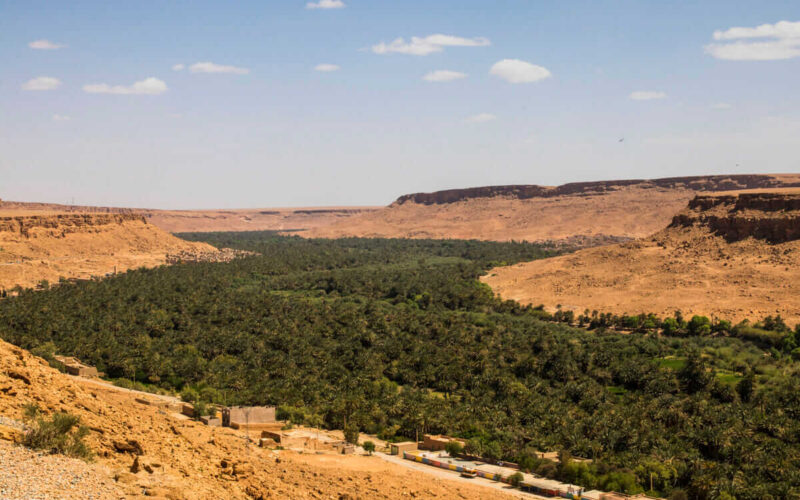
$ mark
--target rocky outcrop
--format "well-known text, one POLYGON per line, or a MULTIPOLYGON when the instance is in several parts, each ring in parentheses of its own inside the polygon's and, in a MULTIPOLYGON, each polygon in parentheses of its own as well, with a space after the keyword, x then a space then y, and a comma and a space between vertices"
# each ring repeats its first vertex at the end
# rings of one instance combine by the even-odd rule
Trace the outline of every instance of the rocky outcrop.
POLYGON ((670 227, 674 228, 687 227, 707 228, 712 233, 723 237, 730 242, 743 240, 750 237, 774 243, 780 243, 800 239, 800 193, 775 193, 746 193, 716 196, 700 195, 694 198, 684 212, 675 216, 670 227))
POLYGON ((56 230, 60 230, 66 233, 76 231, 93 226, 100 226, 112 224, 121 224, 128 221, 139 221, 146 224, 146 219, 140 214, 131 211, 130 213, 78 213, 43 215, 26 215, 4 216, 0 217, 0 232, 18 233, 26 237, 30 237, 32 229, 38 228, 56 230))
POLYGON ((394 204, 399 205, 409 202, 427 205, 454 203, 460 201, 477 198, 507 197, 516 199, 547 198, 569 195, 589 196, 602 194, 628 187, 637 187, 647 189, 669 189, 712 192, 751 189, 759 189, 789 187, 800 187, 800 180, 795 176, 767 175, 718 175, 711 176, 677 177, 646 180, 625 180, 570 183, 558 186, 520 185, 491 186, 439 191, 430 193, 416 193, 399 197, 394 204))

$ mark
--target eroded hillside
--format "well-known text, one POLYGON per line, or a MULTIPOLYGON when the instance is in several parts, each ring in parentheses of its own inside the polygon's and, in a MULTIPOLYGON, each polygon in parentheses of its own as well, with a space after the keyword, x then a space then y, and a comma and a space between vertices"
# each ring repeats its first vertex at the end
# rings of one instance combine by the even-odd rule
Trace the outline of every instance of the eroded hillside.
POLYGON ((329 225, 347 218, 367 213, 382 208, 365 206, 337 207, 221 209, 215 210, 164 210, 148 208, 141 209, 113 207, 70 205, 47 203, 0 201, 0 210, 28 215, 58 213, 90 213, 139 214, 152 224, 168 232, 259 231, 265 230, 284 231, 308 229, 329 225))
POLYGON ((755 320, 778 313, 790 324, 800 323, 800 189, 784 189, 770 192, 733 192, 697 196, 674 218, 667 228, 647 238, 616 245, 582 250, 573 254, 495 269, 483 278, 500 296, 526 303, 543 304, 552 310, 557 305, 582 313, 585 309, 622 314, 655 313, 669 316, 679 309, 686 314, 699 314, 737 321, 745 319, 755 320))
POLYGON ((88 278, 139 267, 152 267, 166 263, 169 254, 214 254, 217 249, 207 244, 186 242, 167 233, 146 221, 142 215, 131 211, 53 212, 42 210, 29 210, 4 204, 0 205, 0 289, 7 289, 19 285, 23 287, 35 286, 43 280, 56 283, 60 278, 88 278))
MULTIPOLYGON (((461 485, 418 474, 375 457, 305 454, 256 447, 238 430, 211 427, 186 419, 180 420, 155 407, 137 403, 134 395, 60 373, 25 351, 0 340, 0 423, 21 422, 25 404, 36 404, 47 414, 67 412, 80 417, 82 423, 90 428, 88 442, 97 460, 89 465, 74 459, 67 464, 72 476, 85 479, 84 483, 70 485, 69 494, 61 490, 59 498, 137 498, 148 497, 203 500, 214 498, 244 499, 289 498, 345 499, 370 498, 457 498, 462 499, 511 498, 503 493, 471 485, 461 485)), ((31 467, 35 458, 27 466, 16 468, 24 477, 12 477, 15 485, 38 480, 37 491, 50 491, 58 485, 59 477, 47 477, 31 467)), ((35 459, 43 466, 53 467, 52 461, 35 459)), ((3 449, 0 458, 12 456, 3 449)), ((0 463, 0 468, 17 465, 0 463)), ((0 441, 0 447, 13 446, 0 441)))
POLYGON ((316 207, 310 208, 247 209, 233 210, 148 210, 143 212, 151 223, 169 232, 249 231, 264 230, 272 230, 281 231, 317 228, 333 224, 340 221, 376 210, 379 207, 316 207))
POLYGON ((347 237, 454 238, 504 241, 515 240, 538 241, 551 240, 581 245, 591 245, 622 241, 649 235, 667 225, 674 214, 681 210, 699 192, 714 192, 727 190, 800 186, 800 175, 732 175, 573 183, 554 187, 530 185, 497 186, 451 190, 402 196, 389 207, 355 216, 330 225, 323 225, 300 234, 312 237, 347 237))

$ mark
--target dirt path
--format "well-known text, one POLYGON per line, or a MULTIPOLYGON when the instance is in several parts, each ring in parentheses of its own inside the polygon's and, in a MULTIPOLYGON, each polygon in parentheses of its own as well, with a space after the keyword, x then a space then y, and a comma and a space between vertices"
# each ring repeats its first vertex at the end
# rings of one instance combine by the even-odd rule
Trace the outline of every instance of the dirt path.
POLYGON ((403 466, 407 468, 434 476, 438 478, 458 482, 462 484, 467 484, 491 488, 512 496, 525 499, 544 500, 551 500, 546 497, 541 496, 530 493, 523 492, 504 483, 489 480, 481 477, 469 478, 463 478, 458 473, 419 463, 404 459, 402 457, 376 452, 374 455, 388 462, 403 466))
POLYGON ((99 386, 104 388, 126 393, 143 396, 144 397, 160 399, 172 403, 180 403, 183 401, 179 397, 158 394, 142 391, 120 387, 106 381, 99 379, 95 379, 72 375, 67 375, 76 382, 99 386))

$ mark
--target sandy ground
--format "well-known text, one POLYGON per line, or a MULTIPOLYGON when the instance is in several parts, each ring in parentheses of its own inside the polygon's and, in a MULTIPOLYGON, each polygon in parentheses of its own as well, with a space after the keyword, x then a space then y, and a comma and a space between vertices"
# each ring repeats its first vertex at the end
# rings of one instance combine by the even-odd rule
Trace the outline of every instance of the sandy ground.
POLYGON ((505 241, 518 240, 534 241, 559 240, 578 237, 582 238, 615 237, 632 238, 646 236, 668 224, 674 214, 684 207, 694 195, 694 191, 657 189, 623 188, 612 192, 587 196, 573 195, 545 198, 518 199, 505 197, 479 198, 444 204, 427 205, 408 202, 350 218, 328 226, 321 226, 300 234, 311 237, 339 237, 352 236, 406 238, 445 238, 505 241))
MULTIPOLYGON (((31 287, 43 280, 53 283, 62 278, 88 278, 141 267, 152 267, 165 264, 167 255, 183 252, 194 253, 209 253, 217 251, 211 245, 184 241, 139 218, 108 222, 105 215, 90 215, 85 219, 77 216, 79 222, 71 221, 68 225, 57 218, 47 218, 36 222, 42 225, 29 228, 21 233, 15 226, 19 223, 15 218, 9 222, 10 228, 0 231, 0 288, 10 288, 16 285, 31 287)), ((23 216, 22 224, 28 223, 23 216)))
MULTIPOLYGON (((721 205, 703 213, 682 212, 696 221, 693 226, 668 228, 648 238, 623 244, 587 249, 559 257, 494 269, 481 279, 502 297, 536 305, 543 304, 552 311, 558 305, 582 314, 585 309, 620 314, 655 313, 665 317, 680 309, 686 316, 699 314, 738 322, 745 319, 753 321, 780 314, 790 326, 800 323, 800 239, 773 244, 753 237, 730 243, 702 225, 704 214, 720 215, 725 211, 721 205)), ((742 216, 742 228, 748 228, 759 217, 785 220, 787 224, 795 224, 797 214, 793 211, 773 210, 760 214, 758 210, 747 209, 736 213, 742 216)))
POLYGON ((310 207, 308 208, 277 208, 222 210, 171 210, 146 211, 145 213, 151 223, 169 232, 248 231, 267 230, 287 230, 310 229, 331 224, 378 209, 379 207, 310 207))
MULTIPOLYGON (((212 498, 247 499, 251 498, 382 499, 405 497, 427 498, 492 499, 512 498, 503 492, 473 484, 463 484, 422 474, 403 466, 368 456, 300 453, 259 448, 242 433, 233 429, 209 427, 190 420, 178 420, 157 408, 134 402, 137 394, 89 381, 77 380, 57 372, 27 352, 0 341, 0 417, 21 421, 24 403, 36 402, 45 412, 67 411, 78 416, 91 430, 88 442, 96 454, 95 464, 77 464, 76 474, 102 474, 97 478, 102 482, 110 479, 126 498, 139 498, 145 495, 161 498, 197 500, 212 498), (137 455, 136 449, 141 449, 138 473, 131 470, 137 455)), ((24 469, 15 475, 24 482, 39 477, 34 470, 24 469)), ((51 481, 41 487, 57 487, 55 477, 38 480, 51 481)))
POLYGON ((518 498, 550 500, 549 498, 521 491, 501 482, 493 481, 481 477, 469 478, 464 478, 458 473, 404 459, 402 457, 390 455, 383 453, 377 453, 374 455, 386 461, 435 477, 464 484, 476 485, 497 490, 518 498))

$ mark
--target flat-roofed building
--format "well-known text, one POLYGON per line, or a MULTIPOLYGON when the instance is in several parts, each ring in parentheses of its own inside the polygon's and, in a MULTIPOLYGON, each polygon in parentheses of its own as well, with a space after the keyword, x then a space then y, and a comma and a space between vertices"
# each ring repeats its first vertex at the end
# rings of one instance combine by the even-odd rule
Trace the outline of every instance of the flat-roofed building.
POLYGON ((460 444, 462 448, 466 446, 466 442, 465 440, 442 435, 429 435, 425 434, 421 448, 433 451, 438 451, 445 450, 448 443, 452 442, 456 442, 460 444))
POLYGON ((391 455, 401 455, 405 451, 413 451, 418 450, 418 443, 414 441, 405 441, 407 442, 390 443, 390 451, 391 455))
POLYGON ((222 422, 223 426, 238 429, 246 429, 257 430, 270 428, 274 428, 276 423, 276 418, 275 407, 267 407, 261 406, 247 407, 238 406, 234 407, 227 407, 222 409, 222 422))

